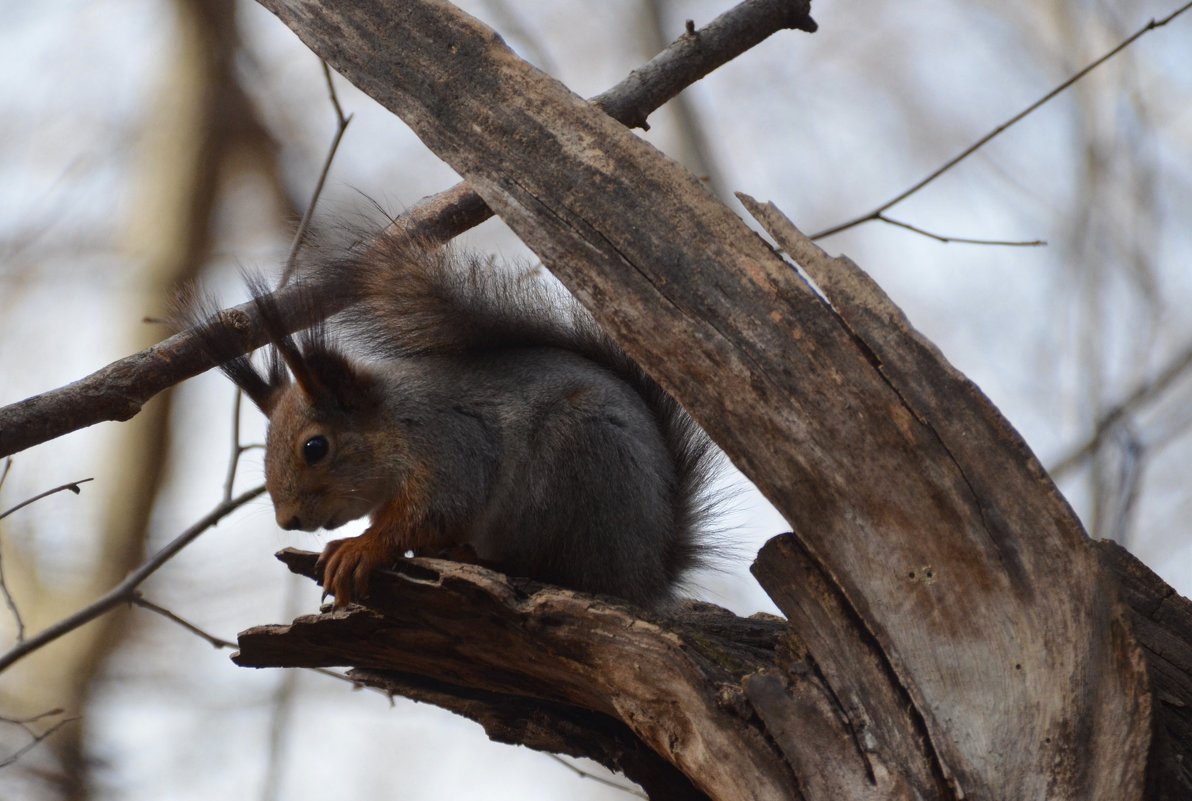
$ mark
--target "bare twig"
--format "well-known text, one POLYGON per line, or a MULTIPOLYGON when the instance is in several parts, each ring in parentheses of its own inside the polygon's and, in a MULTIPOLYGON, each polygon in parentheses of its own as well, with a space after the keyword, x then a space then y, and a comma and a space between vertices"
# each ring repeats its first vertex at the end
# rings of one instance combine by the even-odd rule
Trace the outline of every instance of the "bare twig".
MULTIPOLYGON (((20 614, 19 609, 8 587, 3 570, 2 553, 0 553, 0 594, 4 596, 5 603, 13 615, 17 629, 17 642, 23 641, 25 629, 23 620, 20 614)), ((6 458, 4 468, 0 475, 0 488, 1 490, 12 468, 13 460, 11 456, 6 458)))
POLYGON ((21 726, 23 728, 28 724, 42 720, 49 717, 53 717, 64 714, 63 708, 54 708, 44 712, 23 718, 11 718, 4 716, 0 716, 0 722, 21 726))
POLYGON ((1150 381, 1139 386, 1126 397, 1112 407, 1098 420, 1090 437, 1056 462, 1049 472, 1053 478, 1059 479, 1098 451, 1105 439, 1121 421, 1164 392, 1192 366, 1192 344, 1189 344, 1165 367, 1150 381))
POLYGON ((240 440, 240 422, 243 392, 236 387, 234 401, 232 429, 232 446, 230 452, 227 472, 225 480, 223 498, 225 502, 230 501, 233 495, 235 479, 237 474, 240 457, 248 451, 265 447, 260 443, 242 444, 240 440))
POLYGON ((830 236, 866 222, 883 220, 883 213, 927 186, 1005 131, 1060 94, 1102 64, 1109 60, 1148 32, 1166 25, 1192 7, 1191 1, 1159 20, 1152 19, 1133 34, 1018 113, 998 126, 914 185, 879 206, 871 212, 823 230, 812 235, 813 240, 830 236))
MULTIPOLYGON (((2 558, 0 558, 0 593, 13 616, 17 627, 17 643, 24 642, 25 628, 23 618, 7 584, 6 578, 4 574, 2 558)), ((0 520, 21 509, 39 500, 59 492, 67 490, 79 495, 82 489, 77 485, 93 480, 91 477, 74 482, 68 483, 41 493, 16 505, 0 515, 0 520)), ((0 477, 0 487, 7 476, 12 464, 12 459, 8 458, 3 474, 0 477)))
POLYGON ((0 520, 25 507, 37 501, 56 493, 69 490, 75 494, 80 494, 81 490, 79 484, 95 480, 92 478, 86 478, 77 481, 68 483, 43 492, 16 505, 4 512, 0 514, 0 520))
POLYGON ((1110 538, 1127 548, 1131 548, 1131 535, 1147 461, 1147 446, 1129 426, 1123 426, 1122 434, 1121 462, 1118 469, 1118 486, 1111 507, 1112 515, 1103 531, 1110 538))
MULTIPOLYGON (((336 120, 336 129, 324 160, 310 200, 294 235, 278 287, 285 287, 292 278, 296 268, 298 255, 304 242, 336 154, 353 115, 345 115, 335 88, 330 68, 325 61, 320 61, 336 120)), ((253 446, 243 446, 240 441, 240 413, 242 402, 242 391, 236 388, 233 417, 232 447, 224 489, 224 500, 229 500, 232 496, 239 460, 243 453, 253 446)))
POLYGON ((240 417, 242 402, 242 390, 236 386, 234 394, 232 429, 232 444, 224 487, 223 498, 225 502, 231 499, 240 457, 245 449, 240 442, 240 417))
MULTIPOLYGON (((263 801, 274 801, 281 797, 280 789, 289 742, 298 675, 295 671, 282 671, 278 684, 273 693, 268 738, 268 755, 261 797, 263 801)), ((289 576, 285 602, 286 616, 291 618, 297 615, 299 607, 299 595, 302 584, 298 576, 289 576)))
MULTIPOLYGON (((138 592, 133 592, 127 600, 129 603, 152 612, 172 622, 209 643, 217 649, 234 649, 238 647, 236 643, 210 633, 181 617, 175 613, 145 598, 138 592)), ((305 670, 352 684, 357 689, 370 689, 385 695, 390 696, 377 688, 365 685, 347 675, 325 668, 307 668, 305 670)))
POLYGON ((235 648, 235 643, 208 633, 202 629, 179 616, 170 610, 148 600, 139 592, 134 592, 129 599, 132 604, 139 607, 153 612, 171 621, 210 643, 214 647, 218 649, 235 648))
MULTIPOLYGON (((731 193, 727 190, 720 170, 713 155, 704 127, 700 123, 698 114, 686 94, 680 94, 667 106, 675 123, 678 140, 679 160, 701 178, 712 192, 723 201, 731 198, 731 193)), ((664 48, 667 42, 664 25, 665 8, 663 0, 646 0, 642 12, 644 20, 643 31, 650 52, 656 52, 664 48)), ((694 35, 693 31, 686 35, 694 35)))
POLYGON ((96 601, 30 639, 19 643, 0 658, 0 673, 19 660, 49 643, 95 619, 119 605, 133 601, 137 587, 191 542, 236 509, 264 493, 264 487, 260 486, 243 493, 230 501, 224 501, 127 576, 123 581, 96 601))
POLYGON ((336 116, 337 126, 310 201, 306 209, 293 239, 279 286, 286 286, 291 279, 296 267, 298 254, 304 241, 331 166, 341 141, 352 118, 352 114, 345 116, 337 96, 329 66, 323 61, 322 66, 330 97, 336 116))
POLYGON ((628 794, 641 798, 649 798, 647 794, 639 789, 621 784, 617 782, 595 775, 584 770, 555 754, 546 754, 552 759, 575 773, 582 779, 588 779, 616 789, 628 794))
POLYGON ((16 762, 40 743, 51 736, 64 726, 79 719, 78 717, 70 717, 59 720, 40 733, 35 731, 29 724, 46 718, 64 714, 62 709, 54 709, 28 718, 20 719, 13 719, 0 717, 0 721, 21 727, 31 738, 30 742, 23 746, 12 754, 0 761, 0 769, 10 766, 16 762))
POLYGON ((1042 240, 1022 241, 1016 241, 981 239, 966 238, 940 235, 923 229, 908 223, 891 218, 883 214, 878 214, 876 219, 891 225, 905 229, 943 243, 953 243, 998 246, 1027 247, 1045 246, 1047 242, 1042 240))
POLYGON ((25 634, 25 625, 15 600, 8 586, 3 570, 2 558, 0 558, 0 594, 2 594, 6 605, 12 614, 16 625, 17 631, 16 639, 18 643, 23 642, 25 634))

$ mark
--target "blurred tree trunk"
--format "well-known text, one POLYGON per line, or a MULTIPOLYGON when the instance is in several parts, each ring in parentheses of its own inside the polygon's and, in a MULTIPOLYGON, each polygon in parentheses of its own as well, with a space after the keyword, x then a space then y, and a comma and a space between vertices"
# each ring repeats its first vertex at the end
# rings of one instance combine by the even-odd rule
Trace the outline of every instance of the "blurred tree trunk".
MULTIPOLYGON (((134 183, 124 248, 140 272, 129 276, 130 284, 140 289, 137 305, 146 310, 167 310, 181 282, 195 279, 210 248, 211 223, 227 126, 225 96, 235 44, 233 0, 177 0, 171 63, 164 70, 143 129, 139 175, 134 183)), ((89 582, 90 594, 97 595, 117 583, 145 557, 150 517, 170 456, 170 415, 172 392, 166 392, 147 405, 143 413, 115 434, 120 441, 108 449, 110 476, 119 476, 125 492, 110 494, 101 532, 103 547, 89 582)), ((77 724, 52 741, 61 769, 61 798, 79 801, 92 797, 91 764, 87 749, 88 704, 103 678, 104 667, 137 618, 126 610, 102 617, 87 628, 85 636, 66 639, 73 652, 70 659, 59 663, 65 684, 42 689, 81 716, 77 724)), ((160 336, 158 330, 133 316, 128 337, 134 350, 149 346, 160 336)), ((90 599, 71 597, 72 608, 90 599)))
MULTIPOLYGON (((125 346, 136 351, 158 340, 161 330, 140 320, 142 313, 169 311, 180 285, 194 280, 211 251, 213 224, 221 182, 235 169, 266 167, 270 160, 238 158, 245 149, 259 156, 267 146, 234 73, 234 58, 238 47, 233 0, 176 0, 171 61, 162 72, 155 97, 150 99, 139 149, 141 155, 123 244, 129 263, 137 268, 122 278, 138 290, 125 346)), ((59 582, 52 586, 30 582, 16 588, 22 607, 33 611, 29 626, 35 631, 63 617, 114 586, 144 558, 151 514, 170 459, 170 391, 148 403, 137 418, 112 432, 100 480, 118 481, 125 491, 109 494, 101 529, 99 551, 89 565, 91 572, 65 592, 59 582)), ((87 740, 91 718, 86 709, 104 675, 105 664, 128 632, 134 618, 124 610, 101 617, 74 635, 53 644, 14 668, 12 679, 19 687, 23 714, 61 707, 80 720, 61 729, 50 741, 57 765, 46 773, 54 777, 60 798, 80 801, 93 795, 87 740)))

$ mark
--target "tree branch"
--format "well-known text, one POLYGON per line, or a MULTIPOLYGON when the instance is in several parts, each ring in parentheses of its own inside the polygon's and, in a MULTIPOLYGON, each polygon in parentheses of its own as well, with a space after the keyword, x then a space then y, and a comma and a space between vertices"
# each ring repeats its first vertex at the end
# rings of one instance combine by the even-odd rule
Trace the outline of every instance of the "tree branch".
MULTIPOLYGON (((640 618, 633 610, 614 602, 507 578, 478 566, 415 558, 376 576, 368 606, 299 618, 289 626, 261 626, 242 633, 234 661, 243 666, 357 667, 350 675, 358 681, 446 707, 481 722, 495 739, 597 760, 641 783, 654 798, 703 798, 682 774, 716 788, 713 798, 786 798, 794 777, 754 727, 738 686, 742 676, 765 664, 782 639, 784 624, 773 620, 741 621, 714 607, 699 605, 679 619, 640 618)), ((316 555, 287 549, 278 554, 293 570, 314 579, 316 555)))
POLYGON ((41 732, 35 731, 29 724, 49 717, 61 715, 64 711, 60 709, 54 709, 32 717, 16 720, 0 717, 0 721, 21 727, 30 736, 30 741, 5 758, 0 761, 0 769, 8 767, 20 760, 24 755, 35 748, 67 724, 77 721, 79 717, 67 717, 56 721, 41 732))
POLYGON ((1022 247, 1037 247, 1047 245, 1046 241, 1041 240, 1019 241, 983 239, 966 238, 937 234, 905 222, 890 217, 884 214, 879 213, 873 219, 884 222, 895 227, 899 227, 945 244, 952 243, 997 246, 1022 247))
POLYGON ((191 542, 231 512, 262 494, 265 488, 261 486, 245 492, 230 501, 224 501, 127 576, 122 582, 91 604, 39 633, 35 636, 18 644, 0 657, 0 673, 21 659, 49 643, 97 618, 121 604, 134 601, 136 588, 191 542))
MULTIPOLYGON (((14 618, 17 629, 17 642, 23 642, 25 635, 25 625, 18 606, 9 589, 3 569, 3 562, 0 558, 0 594, 14 618)), ((94 480, 91 478, 87 478, 65 484, 38 494, 14 506, 0 514, 0 520, 37 501, 56 493, 69 490, 77 495, 81 493, 79 484, 94 480)), ((10 457, 6 462, 5 468, 0 478, 1 487, 11 467, 12 461, 10 457)))
POLYGON ((144 598, 139 592, 133 592, 127 595, 127 601, 138 607, 152 612, 170 621, 198 637, 206 641, 215 648, 219 649, 234 648, 235 644, 230 641, 213 635, 184 619, 170 610, 144 598))
POLYGON ((1107 435, 1125 419, 1165 392, 1192 367, 1192 344, 1182 350, 1150 380, 1140 385, 1127 396, 1107 410, 1096 423, 1089 438, 1058 460, 1049 471, 1054 478, 1061 478, 1098 451, 1107 435))
POLYGON ((869 213, 812 234, 809 238, 816 240, 830 236, 869 221, 883 220, 893 224, 891 220, 884 218, 883 213, 920 191, 983 147, 995 138, 1028 116, 1130 45, 1144 34, 1166 25, 1192 7, 1190 1, 1160 20, 1152 19, 1138 30, 1115 47, 1049 91, 1040 98, 998 126, 914 185, 888 200, 869 213))
MULTIPOLYGON (((139 353, 120 359, 76 382, 0 408, 0 456, 11 454, 98 422, 129 420, 154 395, 213 366, 194 339, 185 331, 139 353)), ((644 66, 592 101, 615 119, 633 127, 644 125, 648 114, 686 87, 776 32, 788 28, 815 30, 804 5, 786 0, 746 0, 692 35, 684 35, 644 66)), ((488 219, 493 213, 470 187, 462 183, 425 200, 397 218, 390 230, 436 241, 446 241, 488 219)), ((238 333, 244 353, 267 342, 251 302, 222 312, 225 323, 238 333)), ((296 292, 281 290, 279 303, 293 331, 316 321, 303 317, 296 292)), ((322 308, 329 314, 336 310, 332 302, 322 308)))
POLYGON ((297 256, 303 244, 332 164, 346 130, 352 119, 352 115, 345 116, 337 95, 329 67, 322 61, 322 67, 330 98, 336 118, 336 129, 311 196, 293 239, 278 286, 285 286, 291 280, 297 265, 297 256))
MULTIPOLYGON (((796 780, 807 798, 842 770, 833 748, 858 746, 854 740, 840 741, 839 720, 847 716, 862 733, 868 730, 844 697, 820 708, 814 700, 829 692, 814 661, 781 620, 766 616, 740 618, 710 605, 693 603, 668 615, 644 619, 625 606, 494 574, 481 568, 428 559, 410 559, 379 575, 367 605, 297 619, 290 625, 259 626, 240 634, 236 663, 251 667, 356 665, 348 676, 363 686, 437 705, 481 723, 492 740, 592 759, 641 783, 653 799, 707 799, 636 733, 638 705, 647 703, 660 716, 651 724, 678 735, 675 750, 691 745, 684 705, 667 701, 682 692, 673 686, 674 667, 661 675, 650 672, 653 659, 672 659, 713 672, 717 705, 730 725, 758 732, 781 748, 785 758, 800 751, 782 742, 802 738, 816 743, 820 764, 807 764, 796 780), (801 677, 802 700, 788 719, 776 715, 768 692, 783 673, 801 677), (589 673, 604 675, 604 703, 594 711, 585 684, 589 673), (634 669, 606 671, 608 665, 634 665, 634 669), (474 626, 477 614, 485 614, 486 626, 474 626)), ((1097 557, 1119 581, 1145 653, 1152 683, 1161 704, 1158 726, 1164 737, 1148 771, 1155 798, 1185 798, 1192 785, 1192 605, 1121 547, 1104 540, 1096 544, 1097 557)), ((277 555, 292 571, 317 581, 316 554, 287 549, 277 555)), ((873 776, 857 784, 869 792, 836 784, 831 799, 875 798, 873 776)), ((766 547, 769 551, 791 541, 780 537, 766 547)), ((769 572, 764 553, 757 570, 769 572)))
POLYGON ((94 480, 90 477, 73 482, 70 482, 38 494, 12 507, 0 514, 0 520, 29 505, 37 501, 54 494, 65 491, 69 491, 77 495, 81 493, 80 484, 94 480))

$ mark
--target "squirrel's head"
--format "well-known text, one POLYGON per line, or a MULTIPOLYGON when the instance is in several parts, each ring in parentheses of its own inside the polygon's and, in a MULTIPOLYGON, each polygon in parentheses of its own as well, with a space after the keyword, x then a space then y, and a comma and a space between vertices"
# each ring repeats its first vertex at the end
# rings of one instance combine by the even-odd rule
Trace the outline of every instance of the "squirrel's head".
POLYGON ((381 393, 377 379, 361 366, 353 364, 341 353, 304 348, 302 369, 294 371, 294 380, 275 388, 262 407, 269 419, 265 464, 266 486, 273 501, 278 525, 289 530, 332 529, 374 511, 392 492, 394 479, 379 467, 387 462, 384 450, 392 447, 391 436, 384 428, 380 417, 381 393))
POLYGON ((392 463, 393 437, 383 426, 380 411, 385 398, 380 381, 366 366, 354 362, 331 343, 322 324, 304 330, 299 344, 288 334, 277 302, 259 282, 250 281, 254 303, 270 342, 266 366, 263 371, 241 352, 228 330, 243 327, 243 320, 221 320, 228 312, 211 317, 194 328, 204 346, 224 371, 269 419, 266 449, 266 487, 273 501, 278 525, 287 530, 333 528, 373 512, 392 492, 395 479, 379 466, 392 463))

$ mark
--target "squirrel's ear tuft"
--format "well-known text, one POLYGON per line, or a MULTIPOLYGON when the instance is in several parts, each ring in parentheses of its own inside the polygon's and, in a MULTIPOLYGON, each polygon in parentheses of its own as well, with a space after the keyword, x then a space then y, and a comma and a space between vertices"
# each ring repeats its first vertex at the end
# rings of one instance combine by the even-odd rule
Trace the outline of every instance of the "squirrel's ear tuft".
MULTIPOLYGON (((382 389, 373 375, 355 364, 331 342, 325 326, 320 321, 301 333, 299 345, 287 330, 286 315, 263 277, 246 273, 244 277, 252 296, 252 303, 270 343, 264 372, 244 353, 251 345, 254 320, 241 309, 220 310, 213 298, 193 295, 178 304, 179 316, 192 324, 201 347, 268 417, 281 394, 291 383, 290 376, 312 403, 331 412, 349 413, 370 411, 383 399, 382 389)), ((303 287, 298 287, 297 305, 311 307, 298 313, 313 319, 316 304, 303 287)))
POLYGON ((273 358, 267 372, 263 374, 254 364, 245 352, 251 333, 251 322, 247 315, 236 309, 221 310, 212 296, 191 292, 182 296, 176 304, 175 319, 188 324, 200 347, 240 389, 244 391, 258 408, 268 416, 288 379, 277 358, 273 358))
POLYGON ((378 380, 365 369, 356 364, 343 353, 316 339, 310 339, 303 342, 303 358, 308 384, 300 380, 299 384, 316 405, 327 407, 348 414, 369 413, 379 406, 383 398, 383 390, 378 380))
MULTIPOLYGON (((258 274, 244 272, 244 278, 250 290, 253 303, 261 319, 261 323, 272 346, 270 351, 269 378, 270 382, 284 379, 286 367, 301 387, 309 392, 310 385, 314 383, 312 378, 308 373, 304 357, 287 330, 281 307, 264 278, 258 274)), ((301 304, 310 302, 303 294, 299 296, 301 304)))
POLYGON ((263 377, 248 355, 241 355, 228 362, 220 365, 224 373, 235 383, 266 416, 270 417, 278 398, 289 383, 284 373, 279 378, 271 368, 269 378, 263 377))

